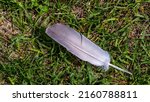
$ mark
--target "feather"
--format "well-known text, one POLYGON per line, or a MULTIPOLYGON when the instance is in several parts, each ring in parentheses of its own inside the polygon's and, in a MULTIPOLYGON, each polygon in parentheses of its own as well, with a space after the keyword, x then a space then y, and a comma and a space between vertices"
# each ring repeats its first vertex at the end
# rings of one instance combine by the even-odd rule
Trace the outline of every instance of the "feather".
POLYGON ((127 73, 132 74, 132 73, 126 70, 120 68, 110 63, 110 57, 108 52, 106 51, 105 51, 88 39, 83 35, 79 33, 73 29, 68 26, 58 23, 53 25, 52 26, 47 28, 46 31, 47 35, 51 37, 54 40, 64 47, 70 52, 79 58, 84 61, 86 61, 96 66, 101 66, 103 69, 108 70, 110 66, 119 70, 127 73))

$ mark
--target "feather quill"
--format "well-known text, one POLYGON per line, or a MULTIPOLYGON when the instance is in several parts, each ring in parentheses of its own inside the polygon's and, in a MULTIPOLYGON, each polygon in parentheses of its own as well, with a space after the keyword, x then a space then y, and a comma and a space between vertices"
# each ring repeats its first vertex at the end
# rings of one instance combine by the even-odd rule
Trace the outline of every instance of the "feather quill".
POLYGON ((96 66, 101 66, 103 69, 108 70, 110 66, 114 68, 127 73, 132 74, 132 73, 126 70, 120 68, 110 63, 110 57, 108 52, 106 51, 105 51, 88 39, 83 35, 79 33, 73 29, 68 26, 58 23, 53 25, 52 26, 47 28, 46 31, 47 35, 49 36, 57 42, 64 47, 70 52, 76 56, 84 61, 86 61, 96 66))

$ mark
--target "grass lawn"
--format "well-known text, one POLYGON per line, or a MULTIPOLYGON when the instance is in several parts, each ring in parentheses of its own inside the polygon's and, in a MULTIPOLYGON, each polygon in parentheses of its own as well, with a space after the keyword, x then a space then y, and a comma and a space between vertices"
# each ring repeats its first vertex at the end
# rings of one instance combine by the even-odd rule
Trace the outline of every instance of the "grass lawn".
POLYGON ((69 84, 74 85, 78 84, 87 85, 87 84, 94 85, 92 84, 101 85, 105 84, 108 85, 117 84, 122 85, 127 84, 131 85, 144 84, 150 84, 150 2, 142 0, 137 0, 130 2, 123 2, 126 0, 110 0, 108 3, 104 0, 0 0, 0 84, 55 84, 69 84), (109 52, 111 56, 111 63, 120 67, 128 70, 134 74, 130 75, 114 69, 112 67, 106 72, 99 67, 94 66, 86 62, 82 61, 70 53, 64 48, 49 37, 45 33, 45 29, 49 26, 56 23, 62 23, 68 25, 85 36, 103 49, 109 52))

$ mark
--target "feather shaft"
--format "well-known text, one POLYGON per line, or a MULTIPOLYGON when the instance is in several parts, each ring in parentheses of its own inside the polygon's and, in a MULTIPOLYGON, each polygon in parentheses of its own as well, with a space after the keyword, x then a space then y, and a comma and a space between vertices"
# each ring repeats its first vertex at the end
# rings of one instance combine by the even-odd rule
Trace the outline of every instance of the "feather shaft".
POLYGON ((110 66, 116 69, 129 74, 132 75, 132 73, 126 70, 122 69, 121 68, 110 63, 109 64, 110 66))

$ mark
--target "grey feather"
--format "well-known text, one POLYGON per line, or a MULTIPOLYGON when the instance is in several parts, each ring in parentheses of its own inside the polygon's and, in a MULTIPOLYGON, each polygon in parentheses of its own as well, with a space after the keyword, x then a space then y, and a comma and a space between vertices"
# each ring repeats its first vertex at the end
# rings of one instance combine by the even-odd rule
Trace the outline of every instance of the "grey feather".
POLYGON ((46 32, 48 35, 49 36, 57 42, 64 47, 70 52, 79 58, 84 61, 86 61, 96 66, 100 66, 107 70, 109 69, 109 66, 111 66, 117 69, 127 73, 131 74, 130 72, 122 69, 114 65, 110 64, 110 57, 108 52, 106 51, 105 51, 88 39, 84 36, 68 26, 58 23, 53 25, 52 26, 47 28, 46 31, 46 32))

